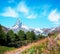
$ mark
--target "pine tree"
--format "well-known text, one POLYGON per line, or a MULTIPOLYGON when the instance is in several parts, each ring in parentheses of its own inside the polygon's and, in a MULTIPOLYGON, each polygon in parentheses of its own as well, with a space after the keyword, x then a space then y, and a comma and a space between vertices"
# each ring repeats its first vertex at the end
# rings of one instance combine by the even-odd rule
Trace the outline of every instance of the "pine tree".
POLYGON ((10 42, 14 42, 15 40, 15 35, 13 31, 11 30, 10 29, 7 33, 7 42, 9 43, 10 42))
POLYGON ((0 26, 0 44, 3 44, 4 45, 6 41, 6 35, 2 28, 1 24, 0 26))
POLYGON ((19 41, 20 40, 22 41, 25 40, 25 32, 21 30, 18 32, 19 41))

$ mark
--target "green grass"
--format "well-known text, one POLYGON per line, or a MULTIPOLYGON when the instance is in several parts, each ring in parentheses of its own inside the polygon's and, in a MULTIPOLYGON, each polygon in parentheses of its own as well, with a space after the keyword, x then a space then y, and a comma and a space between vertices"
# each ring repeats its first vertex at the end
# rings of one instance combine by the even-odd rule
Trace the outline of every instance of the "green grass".
POLYGON ((42 42, 42 44, 35 46, 30 47, 32 48, 27 49, 21 53, 24 54, 42 54, 42 50, 46 47, 45 46, 42 42))
MULTIPOLYGON (((51 48, 49 47, 48 46, 50 42, 48 42, 50 41, 46 42, 36 46, 32 46, 31 48, 27 49, 21 53, 24 54, 60 54, 60 45, 56 46, 58 45, 55 43, 53 44, 51 48), (54 46, 54 44, 55 44, 55 45, 54 46)), ((57 34, 54 34, 52 37, 54 41, 57 36, 57 34)), ((57 43, 60 44, 60 41, 57 43)))
POLYGON ((11 47, 1 46, 0 47, 0 54, 4 54, 4 52, 16 49, 16 48, 11 47))
POLYGON ((54 40, 56 38, 58 34, 56 32, 52 37, 54 40))

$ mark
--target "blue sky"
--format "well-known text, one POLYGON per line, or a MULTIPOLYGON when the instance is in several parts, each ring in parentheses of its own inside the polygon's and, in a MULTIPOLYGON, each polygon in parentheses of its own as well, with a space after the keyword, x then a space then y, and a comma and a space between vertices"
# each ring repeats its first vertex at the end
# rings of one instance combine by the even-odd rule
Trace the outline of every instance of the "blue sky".
POLYGON ((17 19, 18 18, 19 18, 21 22, 29 27, 34 28, 49 28, 53 27, 58 26, 60 25, 60 0, 0 0, 0 24, 1 24, 6 27, 10 27, 14 25, 17 19))

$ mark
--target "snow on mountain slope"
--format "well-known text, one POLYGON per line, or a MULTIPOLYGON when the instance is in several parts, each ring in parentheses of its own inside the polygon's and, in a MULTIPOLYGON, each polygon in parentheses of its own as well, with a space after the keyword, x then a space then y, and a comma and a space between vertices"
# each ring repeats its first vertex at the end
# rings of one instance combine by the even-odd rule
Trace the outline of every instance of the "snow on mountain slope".
POLYGON ((22 25, 21 28, 23 28, 29 30, 29 29, 26 25, 22 25))
POLYGON ((20 27, 17 25, 14 26, 10 28, 12 29, 16 29, 20 27))
POLYGON ((35 28, 34 32, 36 33, 34 34, 38 34, 36 35, 43 33, 43 31, 39 28, 35 28))
POLYGON ((42 33, 44 32, 39 28, 35 28, 35 31, 38 31, 42 33))
POLYGON ((15 32, 19 31, 21 28, 22 24, 18 18, 16 22, 17 23, 13 24, 15 25, 10 28, 11 29, 15 32))
POLYGON ((15 25, 10 28, 11 29, 15 32, 19 32, 17 31, 22 30, 25 32, 29 31, 33 31, 37 34, 39 34, 44 33, 42 32, 44 31, 39 28, 33 28, 35 29, 31 28, 30 28, 23 24, 21 22, 18 18, 15 24, 15 25))

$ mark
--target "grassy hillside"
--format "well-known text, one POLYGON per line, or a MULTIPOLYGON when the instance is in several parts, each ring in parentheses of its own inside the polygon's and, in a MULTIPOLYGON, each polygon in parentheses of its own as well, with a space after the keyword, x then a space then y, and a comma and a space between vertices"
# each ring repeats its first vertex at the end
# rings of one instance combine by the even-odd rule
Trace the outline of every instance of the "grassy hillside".
POLYGON ((60 54, 60 40, 56 40, 54 39, 58 36, 55 35, 51 37, 48 37, 48 41, 47 41, 44 43, 40 44, 36 46, 32 46, 31 48, 26 50, 21 53, 24 54, 60 54))
POLYGON ((2 54, 7 51, 13 50, 16 49, 12 47, 0 46, 0 54, 2 54))
POLYGON ((60 47, 54 47, 53 45, 53 47, 49 49, 47 46, 48 45, 43 44, 39 44, 41 45, 34 46, 29 49, 26 50, 21 53, 24 54, 60 54, 60 47))

